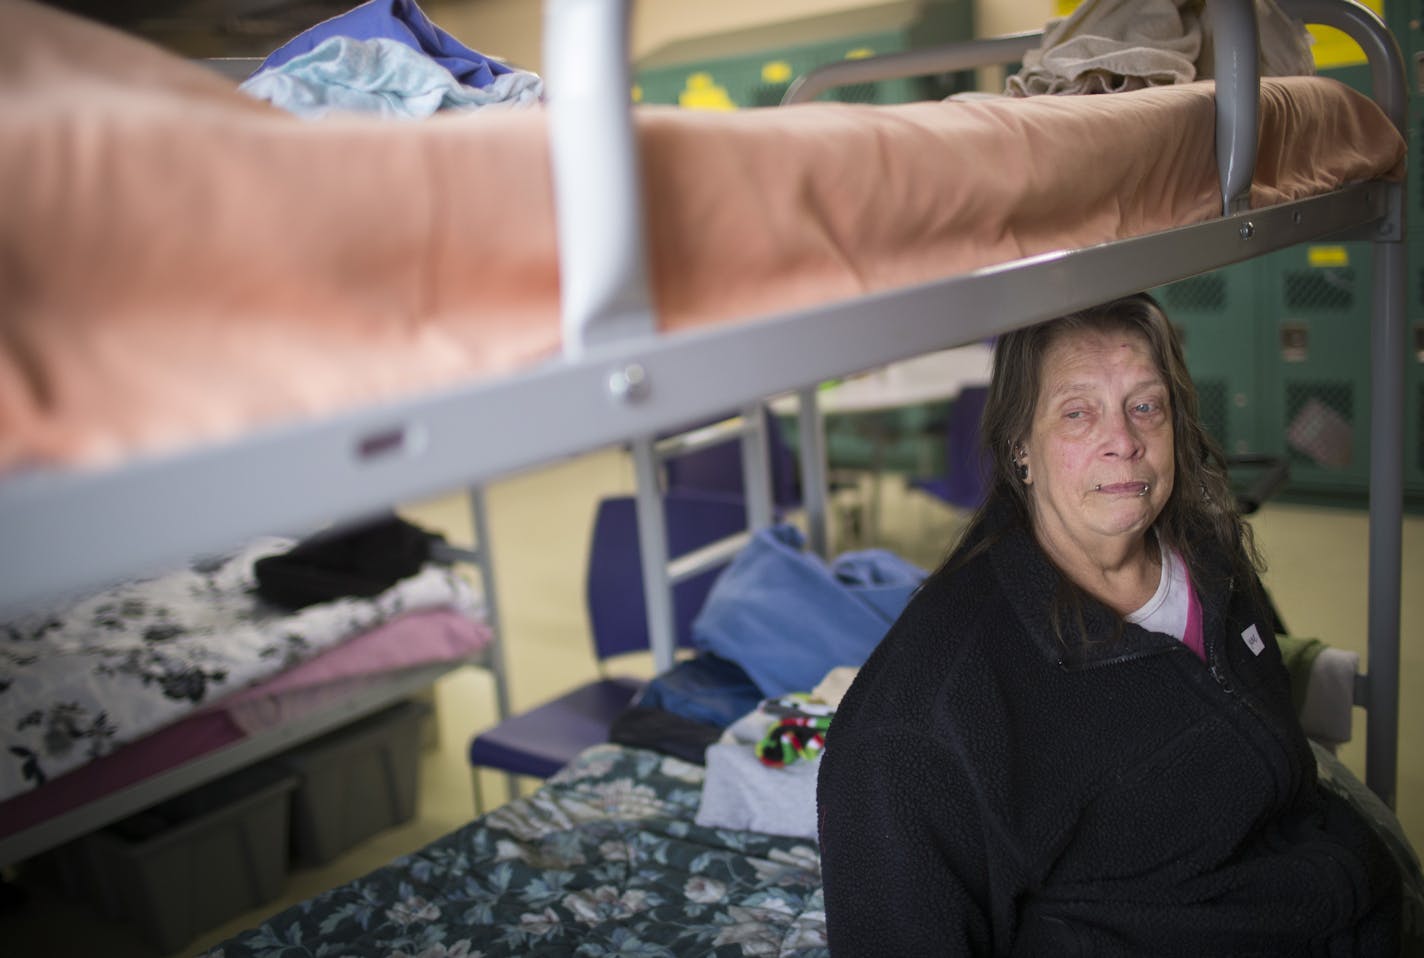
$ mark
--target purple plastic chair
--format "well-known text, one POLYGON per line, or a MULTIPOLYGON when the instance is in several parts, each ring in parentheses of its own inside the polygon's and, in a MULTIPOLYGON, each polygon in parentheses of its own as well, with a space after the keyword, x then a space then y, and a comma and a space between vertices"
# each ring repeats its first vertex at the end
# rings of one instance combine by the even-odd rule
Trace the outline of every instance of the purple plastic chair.
POLYGON ((923 491, 949 504, 966 509, 975 509, 981 504, 986 493, 987 468, 980 440, 980 426, 988 393, 988 386, 970 386, 963 388, 950 407, 946 424, 946 467, 943 476, 910 479, 909 486, 923 491))
MULTIPOLYGON (((548 778, 588 747, 607 741, 613 721, 628 707, 644 683, 633 677, 604 675, 547 702, 510 717, 474 737, 469 746, 477 812, 484 810, 478 770, 487 767, 512 774, 548 778)), ((601 672, 607 659, 651 647, 645 610, 634 498, 625 496, 602 499, 596 514, 586 576, 586 595, 595 655, 601 672)), ((746 529, 746 508, 739 497, 700 492, 674 491, 664 497, 669 553, 673 558, 746 529)), ((720 570, 714 569, 675 585, 673 593, 677 643, 690 646, 692 624, 720 570)))
MULTIPOLYGON (((701 491, 743 496, 742 455, 740 440, 730 440, 671 459, 663 465, 668 491, 701 491)), ((779 421, 774 413, 765 415, 767 447, 773 504, 778 513, 800 505, 800 485, 798 464, 794 453, 783 437, 779 421)), ((704 426, 720 420, 713 419, 704 426)))

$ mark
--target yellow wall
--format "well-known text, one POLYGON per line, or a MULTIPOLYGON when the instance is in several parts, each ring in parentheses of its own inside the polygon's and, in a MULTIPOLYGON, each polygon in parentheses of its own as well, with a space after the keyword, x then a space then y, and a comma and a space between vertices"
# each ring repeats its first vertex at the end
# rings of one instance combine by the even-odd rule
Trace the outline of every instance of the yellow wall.
MULTIPOLYGON (((1310 25, 1306 28, 1313 38, 1312 51, 1317 68, 1327 68, 1366 63, 1366 58, 1362 49, 1344 33, 1333 28, 1315 25, 1310 25)), ((1066 16, 1079 5, 1080 0, 1053 0, 1053 16, 1066 16)), ((1383 18, 1384 14, 1384 0, 1359 0, 1383 18)))
MULTIPOLYGON (((674 41, 715 33, 875 5, 873 0, 719 0, 715 4, 700 0, 645 0, 633 3, 632 50, 634 58, 674 41)), ((517 65, 537 71, 542 69, 540 38, 542 7, 540 0, 428 0, 421 6, 438 24, 466 44, 489 55, 501 57, 517 65)), ((975 14, 981 36, 1038 29, 1053 12, 1054 0, 975 0, 975 14)))

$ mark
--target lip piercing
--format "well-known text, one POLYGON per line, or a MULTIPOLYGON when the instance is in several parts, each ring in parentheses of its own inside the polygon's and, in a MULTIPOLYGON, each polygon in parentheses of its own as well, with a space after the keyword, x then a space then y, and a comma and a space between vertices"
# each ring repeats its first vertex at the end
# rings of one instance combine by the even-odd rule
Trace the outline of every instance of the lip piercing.
MULTIPOLYGON (((1144 483, 1143 488, 1139 491, 1138 496, 1143 497, 1147 496, 1150 491, 1150 484, 1144 483)), ((1101 491, 1102 485, 1097 483, 1094 487, 1094 491, 1101 491)))

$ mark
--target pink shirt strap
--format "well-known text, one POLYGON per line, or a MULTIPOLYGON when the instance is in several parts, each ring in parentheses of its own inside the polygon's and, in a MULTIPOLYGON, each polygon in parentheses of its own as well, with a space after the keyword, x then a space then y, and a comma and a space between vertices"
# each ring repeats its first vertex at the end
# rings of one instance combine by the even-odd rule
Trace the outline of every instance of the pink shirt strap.
POLYGON ((1191 581, 1190 572, 1187 571, 1187 592, 1188 600, 1187 617, 1183 641, 1201 660, 1205 661, 1201 606, 1195 589, 1191 581))

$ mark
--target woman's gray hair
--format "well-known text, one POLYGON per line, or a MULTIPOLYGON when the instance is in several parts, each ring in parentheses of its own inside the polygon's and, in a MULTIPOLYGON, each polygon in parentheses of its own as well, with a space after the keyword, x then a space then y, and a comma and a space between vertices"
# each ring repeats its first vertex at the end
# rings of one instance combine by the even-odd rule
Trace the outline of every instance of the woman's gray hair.
POLYGON ((1204 560, 1209 555, 1229 557, 1231 577, 1249 585, 1263 566, 1248 525, 1242 521, 1228 479, 1225 459, 1218 445, 1200 424, 1197 392, 1188 371, 1179 336, 1156 300, 1144 292, 1090 308, 1003 335, 995 347, 992 379, 981 426, 987 489, 986 502, 971 522, 964 541, 978 540, 988 513, 997 503, 1008 502, 1023 525, 1033 527, 1033 505, 1017 468, 1018 451, 1029 435, 1038 401, 1045 355, 1061 337, 1084 331, 1129 331, 1142 335, 1168 390, 1175 451, 1173 490, 1152 528, 1163 543, 1181 553, 1195 582, 1205 582, 1211 571, 1204 560))

